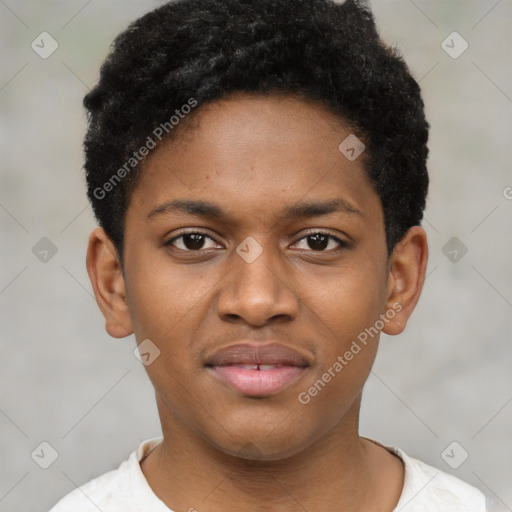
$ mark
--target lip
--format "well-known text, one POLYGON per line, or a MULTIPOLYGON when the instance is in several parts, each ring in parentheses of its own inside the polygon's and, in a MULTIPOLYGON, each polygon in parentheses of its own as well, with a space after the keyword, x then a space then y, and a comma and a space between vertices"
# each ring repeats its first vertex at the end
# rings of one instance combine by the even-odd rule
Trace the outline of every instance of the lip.
POLYGON ((224 348, 215 353, 207 362, 205 366, 214 374, 236 391, 246 396, 259 397, 270 396, 280 392, 300 378, 310 365, 309 361, 297 351, 278 343, 268 342, 249 343, 251 342, 232 345, 224 348))

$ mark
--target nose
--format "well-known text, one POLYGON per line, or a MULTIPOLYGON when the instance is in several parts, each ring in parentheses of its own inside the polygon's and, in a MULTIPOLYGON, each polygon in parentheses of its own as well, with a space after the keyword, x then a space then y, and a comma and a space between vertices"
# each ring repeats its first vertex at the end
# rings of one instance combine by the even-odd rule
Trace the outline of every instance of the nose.
POLYGON ((264 249, 258 258, 250 263, 246 261, 237 253, 233 254, 233 266, 222 281, 222 287, 219 294, 217 304, 217 311, 220 318, 224 321, 233 323, 238 322, 244 322, 255 327, 260 327, 272 322, 289 321, 296 317, 299 309, 299 299, 293 291, 293 285, 290 278, 290 273, 284 274, 283 264, 276 263, 278 256, 271 254, 271 249, 264 249))

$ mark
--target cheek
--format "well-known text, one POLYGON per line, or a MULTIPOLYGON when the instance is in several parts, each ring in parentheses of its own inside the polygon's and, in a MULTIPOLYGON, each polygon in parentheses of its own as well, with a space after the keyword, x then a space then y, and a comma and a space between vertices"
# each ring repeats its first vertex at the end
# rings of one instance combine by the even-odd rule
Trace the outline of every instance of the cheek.
POLYGON ((385 302, 385 296, 376 282, 375 275, 353 272, 345 272, 336 279, 332 279, 322 290, 311 288, 310 305, 311 321, 317 326, 319 339, 323 342, 317 345, 316 362, 306 387, 302 389, 298 399, 300 403, 309 408, 324 426, 336 424, 347 412, 361 392, 370 372, 377 353, 380 330, 375 328, 385 302))
POLYGON ((127 291, 133 327, 137 338, 153 336, 158 339, 167 334, 172 337, 174 332, 178 333, 184 330, 204 307, 216 278, 209 272, 203 272, 191 265, 171 266, 163 251, 158 251, 156 255, 146 253, 132 254, 132 261, 131 268, 127 268, 127 273, 130 277, 127 281, 127 291))
POLYGON ((375 266, 370 258, 366 265, 348 265, 342 268, 334 269, 330 268, 327 276, 320 276, 308 285, 307 292, 303 298, 304 304, 309 307, 311 314, 317 317, 317 323, 328 327, 332 338, 337 340, 337 346, 333 349, 340 350, 352 340, 357 338, 359 334, 375 324, 383 310, 387 295, 387 276, 382 264, 375 266))

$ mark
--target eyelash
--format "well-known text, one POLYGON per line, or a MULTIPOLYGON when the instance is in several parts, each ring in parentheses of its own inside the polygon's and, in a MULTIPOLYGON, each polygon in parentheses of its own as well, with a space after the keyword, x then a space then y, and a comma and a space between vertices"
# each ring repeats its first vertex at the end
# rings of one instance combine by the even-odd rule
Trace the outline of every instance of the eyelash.
MULTIPOLYGON (((329 250, 322 250, 316 251, 312 249, 309 249, 310 252, 323 253, 335 253, 341 250, 349 247, 349 244, 345 241, 329 233, 322 231, 313 231, 308 233, 303 236, 296 242, 293 244, 295 245, 301 241, 315 235, 322 235, 327 237, 331 240, 333 240, 338 244, 338 248, 329 250)), ((199 231, 190 231, 188 232, 184 232, 174 237, 164 244, 167 246, 173 246, 173 242, 177 240, 182 238, 187 235, 199 235, 208 238, 216 243, 218 243, 215 239, 205 232, 199 231)), ((195 253, 203 252, 203 249, 194 250, 186 249, 177 249, 184 252, 195 253)))

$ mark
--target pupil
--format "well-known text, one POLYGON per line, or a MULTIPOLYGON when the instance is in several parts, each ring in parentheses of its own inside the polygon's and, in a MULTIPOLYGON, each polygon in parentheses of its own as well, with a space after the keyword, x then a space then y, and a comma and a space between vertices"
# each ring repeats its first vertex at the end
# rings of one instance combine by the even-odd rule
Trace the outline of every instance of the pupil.
POLYGON ((198 234, 186 234, 183 239, 184 245, 188 248, 186 249, 194 250, 201 249, 204 243, 204 235, 198 234))
POLYGON ((320 234, 315 234, 317 235, 311 235, 307 238, 309 239, 308 244, 312 250, 321 250, 326 248, 328 244, 328 236, 320 234))

